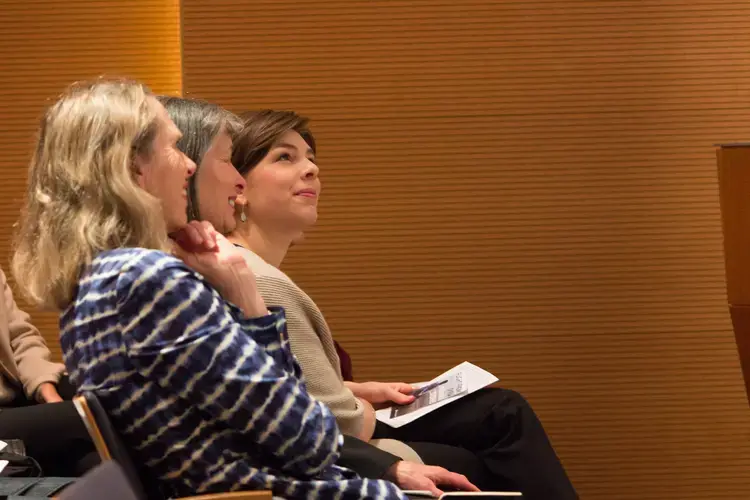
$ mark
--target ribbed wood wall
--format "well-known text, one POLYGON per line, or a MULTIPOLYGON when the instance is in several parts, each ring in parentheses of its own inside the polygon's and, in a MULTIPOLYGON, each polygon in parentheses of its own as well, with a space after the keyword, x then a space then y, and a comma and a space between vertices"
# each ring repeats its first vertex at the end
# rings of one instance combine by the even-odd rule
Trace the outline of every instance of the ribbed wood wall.
POLYGON ((321 0, 314 2, 225 0, 218 2, 183 0, 183 85, 189 95, 212 99, 237 111, 263 107, 294 109, 313 117, 324 186, 319 227, 292 254, 286 269, 319 302, 339 340, 351 351, 358 379, 423 380, 468 359, 498 374, 505 386, 521 390, 537 408, 584 499, 750 499, 750 418, 727 308, 713 143, 750 138, 750 3, 733 1, 661 1, 321 0))
MULTIPOLYGON (((179 0, 132 0, 125 2, 114 0, 35 0, 30 1, 4 1, 0 6, 0 165, 0 235, 0 264, 10 277, 9 263, 12 227, 17 220, 26 188, 27 168, 40 119, 44 111, 71 82, 95 78, 101 75, 126 76, 144 81, 157 92, 181 93, 179 0)), ((33 315, 34 323, 41 329, 56 357, 60 357, 57 314, 37 312, 27 308, 33 315)))

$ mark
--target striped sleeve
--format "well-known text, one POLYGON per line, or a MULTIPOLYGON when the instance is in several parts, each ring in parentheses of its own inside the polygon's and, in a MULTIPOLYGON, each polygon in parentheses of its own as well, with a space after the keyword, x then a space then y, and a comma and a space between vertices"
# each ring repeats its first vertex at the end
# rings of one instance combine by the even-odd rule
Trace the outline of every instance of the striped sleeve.
POLYGON ((261 318, 236 320, 219 295, 179 260, 166 255, 152 262, 138 262, 122 273, 117 284, 121 329, 129 357, 142 375, 194 404, 277 458, 280 469, 298 477, 314 476, 334 463, 338 457, 341 438, 334 417, 327 408, 308 394, 303 383, 281 366, 264 348, 285 334, 285 318, 281 309, 261 318))

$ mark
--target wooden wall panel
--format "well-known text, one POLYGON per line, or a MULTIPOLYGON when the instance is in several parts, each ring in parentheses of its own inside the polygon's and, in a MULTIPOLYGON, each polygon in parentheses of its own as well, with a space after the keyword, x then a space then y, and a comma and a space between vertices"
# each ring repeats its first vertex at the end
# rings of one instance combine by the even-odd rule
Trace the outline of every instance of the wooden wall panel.
MULTIPOLYGON (((3 1, 0 10, 0 149, 4 153, 0 157, 0 234, 7 235, 0 239, 0 265, 8 272, 12 226, 16 222, 25 191, 28 164, 39 121, 46 107, 50 105, 66 86, 75 81, 91 79, 101 75, 126 76, 144 81, 156 92, 181 93, 180 21, 178 0, 133 0, 126 2, 114 0, 34 0, 30 1, 3 1)), ((27 308, 46 337, 55 356, 59 358, 58 326, 57 313, 36 313, 27 308)))
POLYGON ((358 379, 422 380, 466 359, 497 373, 504 385, 522 391, 537 408, 584 499, 746 499, 750 494, 750 417, 727 307, 713 143, 747 139, 750 134, 750 5, 745 2, 668 0, 655 1, 323 0, 315 2, 222 0, 214 2, 183 0, 183 69, 186 94, 214 100, 236 111, 260 107, 291 108, 313 117, 324 187, 319 225, 290 256, 286 270, 319 302, 339 340, 351 351, 358 379))

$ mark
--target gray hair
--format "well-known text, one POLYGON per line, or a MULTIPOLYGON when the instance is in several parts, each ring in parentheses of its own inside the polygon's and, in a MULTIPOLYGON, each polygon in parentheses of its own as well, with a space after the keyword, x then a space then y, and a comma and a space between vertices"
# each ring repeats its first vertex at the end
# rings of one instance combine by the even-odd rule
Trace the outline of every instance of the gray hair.
POLYGON ((234 114, 215 104, 200 100, 183 98, 171 96, 158 96, 158 99, 165 108, 174 123, 183 134, 176 146, 196 164, 196 173, 190 178, 188 186, 188 206, 187 210, 188 220, 200 220, 199 206, 197 200, 197 184, 196 180, 197 172, 205 154, 218 134, 224 129, 233 140, 242 128, 242 121, 234 114))

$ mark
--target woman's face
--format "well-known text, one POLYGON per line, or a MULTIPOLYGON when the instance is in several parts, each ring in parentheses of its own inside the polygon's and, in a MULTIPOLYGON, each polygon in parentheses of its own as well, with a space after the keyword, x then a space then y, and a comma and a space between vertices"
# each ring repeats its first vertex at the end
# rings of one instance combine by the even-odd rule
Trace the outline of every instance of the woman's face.
POLYGON ((247 185, 245 197, 248 203, 247 212, 252 223, 268 231, 285 233, 295 237, 315 223, 317 219, 317 207, 321 186, 318 176, 319 171, 311 148, 296 131, 288 131, 271 148, 268 154, 246 175, 247 185))
POLYGON ((135 159, 137 181, 140 187, 161 201, 162 209, 168 232, 174 232, 187 224, 187 193, 188 181, 195 171, 195 164, 177 148, 177 142, 182 134, 172 121, 164 107, 154 98, 150 96, 149 101, 156 111, 156 133, 151 150, 135 159))
POLYGON ((204 155, 195 179, 199 212, 201 218, 213 224, 217 231, 226 234, 234 230, 236 225, 234 214, 234 203, 238 195, 242 194, 245 188, 245 181, 235 168, 231 162, 232 146, 232 139, 226 131, 222 130, 214 139, 210 147, 204 155))

